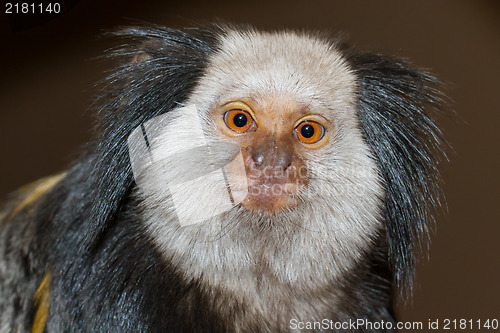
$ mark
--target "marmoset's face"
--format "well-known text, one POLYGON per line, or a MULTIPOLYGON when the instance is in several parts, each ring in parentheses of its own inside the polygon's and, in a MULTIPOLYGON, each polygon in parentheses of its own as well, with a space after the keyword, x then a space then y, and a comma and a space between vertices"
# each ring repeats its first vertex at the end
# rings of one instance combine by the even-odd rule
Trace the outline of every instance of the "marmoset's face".
POLYGON ((152 149, 160 152, 157 156, 168 156, 158 167, 150 166, 138 182, 150 205, 154 204, 158 212, 175 212, 183 226, 205 221, 218 224, 209 218, 225 213, 223 220, 249 218, 253 215, 301 220, 315 214, 314 219, 306 223, 315 224, 314 228, 344 226, 348 229, 357 228, 377 220, 382 195, 382 188, 377 169, 368 146, 363 140, 357 114, 356 77, 338 51, 326 43, 309 37, 295 34, 242 34, 234 32, 224 37, 220 50, 211 57, 207 68, 183 107, 166 113, 164 125, 155 138, 151 136, 149 142, 152 149), (213 146, 209 155, 195 147, 215 143, 223 144, 213 146), (166 169, 169 176, 163 177, 166 169))
MULTIPOLYGON (((226 37, 219 53, 215 55, 189 101, 197 106, 204 120, 204 131, 212 140, 234 143, 241 149, 246 173, 236 183, 247 187, 248 193, 241 205, 252 212, 274 215, 279 212, 305 208, 323 210, 317 205, 333 207, 340 214, 371 201, 367 206, 377 206, 379 186, 377 171, 359 128, 356 101, 356 77, 339 53, 332 47, 306 36, 265 34, 259 36, 231 34, 226 37)), ((365 212, 367 207, 360 207, 359 212, 365 212)))

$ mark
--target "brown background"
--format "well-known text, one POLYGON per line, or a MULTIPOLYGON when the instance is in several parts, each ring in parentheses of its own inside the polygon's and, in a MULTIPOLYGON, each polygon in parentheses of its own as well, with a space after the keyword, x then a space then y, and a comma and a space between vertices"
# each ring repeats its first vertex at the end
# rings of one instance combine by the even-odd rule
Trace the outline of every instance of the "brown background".
POLYGON ((413 305, 399 306, 400 318, 404 320, 453 319, 475 319, 500 318, 500 220, 499 215, 500 159, 499 154, 500 132, 500 1, 318 1, 314 0, 262 1, 151 1, 144 5, 137 1, 89 1, 66 2, 67 13, 50 21, 15 32, 11 29, 36 19, 25 16, 21 18, 0 14, 0 197, 28 182, 63 169, 78 153, 80 146, 89 138, 92 116, 89 106, 96 91, 93 85, 111 64, 98 58, 113 41, 96 39, 101 32, 139 20, 173 26, 181 26, 218 19, 236 23, 247 23, 266 28, 307 28, 346 32, 349 40, 359 47, 409 58, 415 63, 432 71, 449 84, 448 92, 453 101, 458 117, 443 117, 441 123, 455 150, 451 163, 444 168, 445 188, 450 213, 438 221, 437 232, 433 235, 429 261, 420 263, 413 305))

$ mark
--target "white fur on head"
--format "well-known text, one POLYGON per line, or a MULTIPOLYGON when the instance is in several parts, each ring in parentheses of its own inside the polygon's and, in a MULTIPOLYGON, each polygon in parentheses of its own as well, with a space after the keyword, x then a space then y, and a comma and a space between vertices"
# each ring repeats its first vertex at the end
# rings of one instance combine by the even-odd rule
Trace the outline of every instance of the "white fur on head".
MULTIPOLYGON (((144 222, 150 235, 166 258, 184 274, 186 279, 199 279, 208 286, 227 292, 229 297, 245 304, 247 311, 256 318, 267 312, 277 314, 277 321, 288 320, 279 315, 290 314, 302 319, 321 318, 321 314, 332 310, 339 292, 335 287, 337 283, 373 244, 373 240, 382 228, 381 211, 383 188, 371 151, 363 140, 357 116, 356 101, 356 78, 334 45, 310 36, 286 32, 274 33, 263 33, 252 31, 230 31, 220 39, 220 49, 209 60, 209 66, 186 104, 195 104, 203 121, 202 127, 206 138, 213 142, 229 140, 216 131, 211 111, 216 104, 252 96, 285 96, 307 106, 310 111, 320 115, 333 124, 335 131, 328 144, 319 149, 308 151, 305 161, 308 171, 307 183, 300 195, 300 203, 297 207, 269 216, 253 214, 239 205, 204 222, 183 227, 176 223, 169 191, 157 183, 157 177, 162 171, 152 165, 143 173, 138 193, 143 206, 144 222)), ((183 117, 167 113, 168 127, 183 127, 183 117)), ((168 145, 183 146, 183 136, 170 137, 168 145)), ((194 213, 200 207, 193 206, 194 213)))

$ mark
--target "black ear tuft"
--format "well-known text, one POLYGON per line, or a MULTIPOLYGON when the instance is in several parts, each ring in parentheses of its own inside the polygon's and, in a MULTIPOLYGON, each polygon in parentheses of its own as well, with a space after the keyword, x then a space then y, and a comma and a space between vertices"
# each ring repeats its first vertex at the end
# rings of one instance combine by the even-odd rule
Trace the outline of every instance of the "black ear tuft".
POLYGON ((125 43, 108 56, 121 60, 121 66, 108 76, 103 93, 97 102, 98 118, 96 131, 98 135, 88 147, 86 153, 71 171, 75 183, 71 185, 75 193, 81 193, 85 196, 70 196, 65 204, 69 207, 78 207, 79 212, 68 209, 68 216, 60 216, 61 223, 71 230, 68 234, 78 251, 83 253, 85 249, 95 246, 110 223, 112 223, 133 184, 133 180, 127 146, 127 138, 133 130, 149 119, 169 111, 184 102, 192 92, 208 63, 209 55, 216 50, 218 37, 223 31, 216 27, 179 30, 154 27, 150 28, 128 28, 113 34, 123 39, 125 43), (85 223, 75 220, 75 216, 89 222, 85 223))
POLYGON ((445 143, 432 115, 432 110, 438 109, 443 103, 444 97, 439 88, 440 84, 436 78, 422 71, 417 70, 404 61, 380 55, 365 53, 347 52, 347 58, 358 77, 358 102, 360 122, 365 139, 372 149, 377 161, 385 186, 385 211, 386 235, 389 246, 389 259, 394 275, 395 281, 402 292, 412 290, 415 255, 423 244, 427 244, 429 225, 434 222, 434 213, 441 208, 442 202, 438 165, 445 155, 445 143))

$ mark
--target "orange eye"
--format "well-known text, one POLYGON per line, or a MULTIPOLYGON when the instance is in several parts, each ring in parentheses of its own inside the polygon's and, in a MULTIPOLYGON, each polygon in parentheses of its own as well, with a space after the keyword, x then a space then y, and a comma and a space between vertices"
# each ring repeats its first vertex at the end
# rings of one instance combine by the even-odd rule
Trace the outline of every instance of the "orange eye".
POLYGON ((224 121, 228 128, 235 132, 242 133, 247 132, 254 123, 252 116, 247 112, 243 110, 237 109, 232 110, 228 111, 224 114, 224 121))
POLYGON ((316 143, 324 137, 325 131, 324 127, 320 124, 316 122, 312 121, 306 121, 308 120, 302 122, 296 127, 294 131, 297 138, 302 142, 307 144, 311 144, 316 143))

